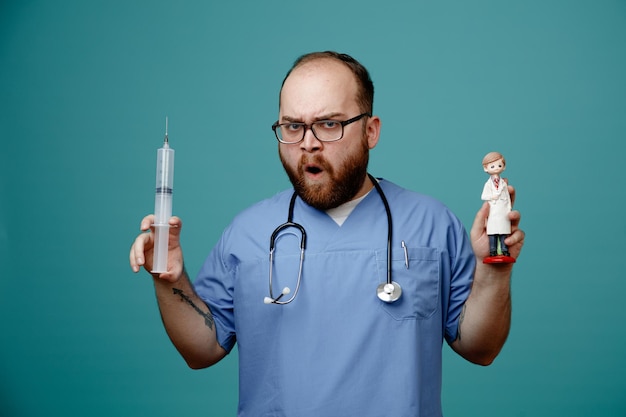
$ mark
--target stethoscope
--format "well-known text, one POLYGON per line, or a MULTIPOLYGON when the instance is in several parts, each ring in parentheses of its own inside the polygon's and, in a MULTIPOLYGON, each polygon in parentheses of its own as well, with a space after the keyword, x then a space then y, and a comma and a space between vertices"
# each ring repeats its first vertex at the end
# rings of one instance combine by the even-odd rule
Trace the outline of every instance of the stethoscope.
MULTIPOLYGON (((302 269, 306 244, 306 232, 303 226, 297 223, 293 222, 293 213, 297 194, 294 192, 291 198, 290 202, 287 222, 283 223, 274 230, 270 237, 269 260, 269 290, 270 296, 263 299, 266 304, 276 304, 283 305, 291 303, 295 298, 299 290, 302 276, 302 269), (297 282, 295 290, 290 298, 285 301, 281 299, 292 292, 289 287, 284 287, 280 294, 274 298, 272 281, 273 279, 273 266, 275 246, 275 242, 279 233, 288 228, 297 228, 301 233, 299 268, 297 282)), ((392 280, 391 263, 392 265, 392 250, 391 246, 392 238, 392 220, 391 213, 388 202, 378 182, 372 175, 367 174, 379 194, 385 208, 388 226, 387 245, 387 280, 377 286, 377 295, 380 300, 389 303, 397 301, 400 297, 402 292, 401 286, 392 280)))

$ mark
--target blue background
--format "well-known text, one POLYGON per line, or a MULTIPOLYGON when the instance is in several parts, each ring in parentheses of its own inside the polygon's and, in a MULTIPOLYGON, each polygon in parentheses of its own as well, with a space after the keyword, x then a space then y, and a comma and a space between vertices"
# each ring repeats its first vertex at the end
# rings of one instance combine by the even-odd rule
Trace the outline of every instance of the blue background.
POLYGON ((494 365, 484 368, 466 363, 445 346, 443 401, 446 416, 626 416, 626 332, 623 296, 626 290, 623 146, 626 130, 626 2, 622 0, 432 1, 177 1, 3 1, 0 5, 0 365, 0 414, 4 416, 112 416, 235 415, 237 398, 237 360, 235 354, 209 370, 189 371, 163 331, 148 274, 131 274, 127 254, 142 217, 152 211, 156 150, 162 144, 166 115, 176 159, 174 212, 185 220, 182 241, 190 274, 194 276, 224 227, 239 210, 288 186, 270 127, 277 117, 277 94, 283 76, 295 58, 308 51, 332 49, 352 54, 369 68, 376 87, 375 111, 383 120, 382 138, 372 155, 371 173, 435 196, 452 208, 469 228, 478 207, 485 175, 480 164, 484 154, 495 149, 507 156, 509 182, 516 186, 527 242, 513 276, 513 325, 509 340, 494 365))

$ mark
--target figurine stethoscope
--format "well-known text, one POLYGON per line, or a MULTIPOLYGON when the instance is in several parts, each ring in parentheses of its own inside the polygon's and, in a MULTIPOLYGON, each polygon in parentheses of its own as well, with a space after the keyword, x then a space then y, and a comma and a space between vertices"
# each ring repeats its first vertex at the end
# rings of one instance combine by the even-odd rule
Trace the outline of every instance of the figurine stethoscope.
MULTIPOLYGON (((269 288, 270 296, 263 299, 266 304, 275 304, 284 305, 292 302, 295 298, 299 290, 302 276, 302 269, 306 244, 306 232, 303 226, 297 223, 293 222, 293 214, 295 202, 297 195, 295 191, 291 198, 289 209, 287 222, 277 227, 273 232, 270 238, 269 263, 269 288), (288 228, 298 228, 301 234, 300 247, 299 269, 295 291, 290 298, 285 301, 280 300, 291 291, 289 287, 284 287, 280 294, 274 298, 272 286, 275 243, 279 233, 288 228)), ((392 220, 391 213, 388 202, 377 180, 372 175, 368 174, 384 205, 387 217, 388 228, 387 243, 387 280, 377 287, 377 295, 380 300, 389 303, 397 301, 400 297, 402 292, 401 286, 392 280, 391 266, 392 256, 391 242, 392 240, 392 220)))

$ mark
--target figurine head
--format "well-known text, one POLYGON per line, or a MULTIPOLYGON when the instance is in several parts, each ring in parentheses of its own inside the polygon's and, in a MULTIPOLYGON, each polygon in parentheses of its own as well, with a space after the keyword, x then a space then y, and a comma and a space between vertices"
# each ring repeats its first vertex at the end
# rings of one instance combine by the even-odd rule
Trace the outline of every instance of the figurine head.
POLYGON ((498 175, 505 170, 506 164, 505 158, 498 152, 489 152, 483 159, 482 164, 485 172, 491 175, 498 175))

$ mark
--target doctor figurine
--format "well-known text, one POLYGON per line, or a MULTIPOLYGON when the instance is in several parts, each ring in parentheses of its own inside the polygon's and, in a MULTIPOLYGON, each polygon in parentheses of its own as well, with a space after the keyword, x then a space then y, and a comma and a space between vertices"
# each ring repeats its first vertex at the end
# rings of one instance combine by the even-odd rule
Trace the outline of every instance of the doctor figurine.
POLYGON ((490 208, 487 224, 487 234, 489 238, 490 250, 490 256, 483 260, 484 263, 514 263, 515 259, 509 255, 508 248, 504 241, 507 236, 511 234, 511 225, 508 215, 512 206, 507 184, 505 180, 499 176, 505 170, 506 164, 505 159, 499 152, 490 152, 483 159, 482 163, 484 170, 490 177, 485 184, 482 194, 481 199, 489 202, 490 208))

